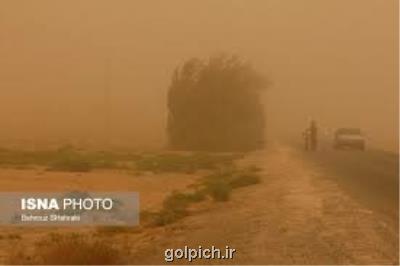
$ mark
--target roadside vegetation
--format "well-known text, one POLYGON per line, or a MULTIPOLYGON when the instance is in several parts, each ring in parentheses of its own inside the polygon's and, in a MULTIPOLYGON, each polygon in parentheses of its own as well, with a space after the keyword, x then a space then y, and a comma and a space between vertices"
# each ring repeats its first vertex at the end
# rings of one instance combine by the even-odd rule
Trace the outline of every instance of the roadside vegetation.
POLYGON ((161 226, 173 223, 176 221, 181 219, 190 214, 189 207, 193 204, 209 199, 217 202, 228 201, 233 190, 239 188, 257 184, 261 182, 261 178, 252 167, 243 170, 239 170, 234 168, 224 169, 220 169, 204 177, 192 192, 174 192, 165 199, 161 210, 157 212, 144 212, 142 216, 143 222, 148 226, 161 226))
MULTIPOLYGON (((34 243, 30 252, 26 254, 26 247, 15 248, 10 251, 7 260, 7 264, 30 265, 113 265, 126 263, 125 259, 132 259, 128 246, 111 244, 110 237, 122 234, 140 234, 151 228, 155 229, 175 223, 196 212, 199 203, 225 202, 230 200, 232 192, 236 189, 257 184, 261 182, 259 173, 260 169, 253 166, 241 169, 237 168, 231 160, 227 163, 219 157, 213 163, 204 165, 213 170, 204 173, 203 177, 187 191, 183 192, 174 191, 164 199, 160 210, 152 212, 146 211, 141 211, 141 226, 136 227, 120 226, 100 226, 93 232, 80 234, 72 233, 65 233, 59 234, 51 233, 34 243), (217 161, 218 165, 213 164, 217 161)), ((192 156, 183 160, 193 160, 192 156)), ((176 161, 172 160, 175 166, 176 161)))
MULTIPOLYGON (((203 176, 198 182, 183 192, 176 191, 167 196, 162 203, 161 209, 153 212, 147 211, 141 212, 141 226, 136 227, 120 226, 99 226, 95 231, 88 234, 73 234, 69 233, 57 234, 51 233, 30 247, 32 252, 26 253, 26 247, 12 249, 8 254, 7 264, 30 265, 61 265, 91 265, 124 264, 123 259, 129 257, 129 249, 120 246, 116 247, 110 244, 109 237, 122 234, 138 234, 147 229, 160 227, 175 223, 196 212, 197 204, 203 202, 223 202, 229 200, 233 191, 238 188, 253 185, 260 182, 259 170, 256 166, 240 169, 236 167, 234 161, 243 157, 242 153, 176 153, 172 152, 158 153, 140 153, 94 152, 78 150, 72 147, 64 147, 53 151, 28 151, 0 150, 0 167, 25 168, 40 166, 49 171, 87 172, 96 169, 126 169, 141 172, 164 173, 192 173, 203 170, 200 174, 203 176)), ((21 238, 10 236, 6 239, 13 239, 18 242, 21 238)))
POLYGON ((70 146, 66 146, 53 150, 33 151, 0 149, 0 167, 6 168, 27 169, 37 167, 44 167, 50 171, 87 172, 97 168, 118 168, 125 167, 125 163, 136 160, 138 159, 139 155, 132 153, 117 153, 101 151, 83 151, 70 146))
POLYGON ((129 169, 137 171, 138 173, 147 171, 155 173, 170 172, 193 173, 199 170, 210 170, 231 165, 233 160, 239 158, 241 154, 226 154, 192 153, 183 154, 171 153, 146 153, 97 151, 83 151, 70 146, 66 146, 55 150, 37 151, 29 151, 0 149, 0 167, 4 168, 27 169, 37 167, 43 167, 49 171, 82 172, 88 172, 97 169, 129 169))

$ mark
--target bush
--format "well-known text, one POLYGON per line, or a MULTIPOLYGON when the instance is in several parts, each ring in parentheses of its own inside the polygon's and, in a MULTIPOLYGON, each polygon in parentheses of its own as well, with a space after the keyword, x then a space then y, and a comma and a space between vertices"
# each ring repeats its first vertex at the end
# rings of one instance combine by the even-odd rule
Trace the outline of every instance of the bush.
POLYGON ((206 191, 204 190, 196 190, 195 192, 186 194, 187 200, 194 203, 203 201, 206 197, 206 191))
POLYGON ((163 226, 174 222, 188 215, 188 208, 190 204, 204 200, 208 194, 214 201, 229 201, 231 193, 233 189, 260 183, 261 180, 259 176, 249 169, 241 171, 232 168, 230 169, 220 170, 212 174, 205 177, 200 185, 201 188, 189 193, 174 192, 163 201, 163 207, 161 211, 157 212, 141 212, 141 219, 146 221, 147 224, 153 226, 163 226))
POLYGON ((166 209, 173 210, 177 212, 185 212, 186 208, 189 204, 191 202, 190 197, 186 196, 188 195, 183 193, 178 192, 174 192, 164 200, 163 204, 163 208, 166 209))
POLYGON ((190 193, 186 193, 174 192, 166 198, 163 202, 163 206, 162 210, 156 213, 147 213, 142 217, 145 219, 150 219, 150 225, 161 226, 169 224, 174 222, 188 215, 188 209, 187 211, 188 206, 192 203, 199 202, 205 199, 205 191, 199 190, 194 191, 196 192, 190 193))
POLYGON ((215 201, 225 201, 229 200, 231 190, 237 188, 247 186, 255 184, 260 183, 261 180, 259 176, 250 170, 239 171, 234 169, 226 169, 221 171, 220 171, 206 177, 203 184, 208 192, 215 201))
POLYGON ((230 194, 232 190, 232 188, 228 182, 223 180, 216 180, 218 181, 208 183, 207 186, 208 191, 212 198, 216 201, 228 201, 230 197, 230 194))
POLYGON ((185 212, 181 212, 174 210, 163 209, 155 215, 152 224, 156 226, 162 226, 173 223, 174 222, 186 216, 186 210, 185 212))

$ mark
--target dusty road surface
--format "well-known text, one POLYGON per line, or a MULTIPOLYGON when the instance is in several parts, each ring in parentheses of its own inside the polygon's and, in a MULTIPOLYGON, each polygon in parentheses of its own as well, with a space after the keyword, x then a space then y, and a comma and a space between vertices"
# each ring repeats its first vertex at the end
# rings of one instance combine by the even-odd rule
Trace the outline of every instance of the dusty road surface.
MULTIPOLYGON (((209 209, 188 217, 167 229, 151 237, 147 245, 141 242, 142 250, 134 256, 139 264, 154 263, 164 263, 164 252, 165 248, 204 247, 216 246, 223 248, 227 245, 236 249, 234 260, 199 260, 193 262, 204 264, 337 264, 398 264, 398 219, 398 191, 397 171, 383 165, 373 164, 361 165, 364 159, 357 158, 355 153, 344 154, 344 160, 337 154, 307 155, 303 152, 288 146, 276 145, 269 150, 250 154, 239 163, 243 165, 256 165, 262 168, 262 183, 252 186, 235 190, 229 202, 211 204, 209 209), (353 186, 357 186, 359 182, 371 182, 370 185, 360 184, 361 188, 349 189, 353 186), (367 166, 376 169, 372 175, 367 166), (359 165, 349 164, 350 158, 359 165), (344 181, 344 178, 354 178, 354 181, 344 181), (390 210, 381 212, 379 207, 390 210), (397 188, 390 188, 392 184, 397 184, 397 188), (385 179, 380 186, 380 179, 385 179), (365 180, 359 180, 365 175, 365 180)), ((175 263, 188 264, 184 259, 175 263)))
POLYGON ((325 176, 330 178, 362 204, 389 219, 398 219, 399 199, 399 155, 395 153, 376 150, 357 151, 353 150, 338 151, 330 149, 325 149, 314 153, 306 153, 307 158, 313 162, 315 166, 322 168, 323 172, 331 173, 325 176))

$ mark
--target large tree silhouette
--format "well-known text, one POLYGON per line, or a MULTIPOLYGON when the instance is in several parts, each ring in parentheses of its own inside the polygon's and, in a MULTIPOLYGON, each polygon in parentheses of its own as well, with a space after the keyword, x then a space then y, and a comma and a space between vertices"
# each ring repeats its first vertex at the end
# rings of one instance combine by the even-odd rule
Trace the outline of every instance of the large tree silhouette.
POLYGON ((241 61, 238 57, 222 55, 224 56, 215 56, 205 61, 194 58, 187 61, 180 67, 175 69, 168 93, 168 131, 169 143, 172 148, 187 150, 223 151, 246 151, 259 148, 263 140, 265 123, 263 107, 260 100, 260 90, 266 87, 265 79, 261 76, 247 63, 241 61))

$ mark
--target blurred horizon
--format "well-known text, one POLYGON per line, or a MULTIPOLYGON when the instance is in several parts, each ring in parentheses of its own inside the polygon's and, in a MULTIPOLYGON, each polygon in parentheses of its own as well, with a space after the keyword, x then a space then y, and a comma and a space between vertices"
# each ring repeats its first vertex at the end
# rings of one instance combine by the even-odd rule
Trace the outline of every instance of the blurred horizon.
POLYGON ((310 118, 316 119, 322 135, 330 138, 337 127, 360 127, 365 133, 372 147, 398 152, 399 123, 398 62, 398 0, 341 0, 331 1, 309 0, 286 1, 276 0, 232 1, 126 1, 85 0, 81 1, 53 1, 49 0, 21 1, 4 0, 1 4, 0 15, 1 40, 0 45, 0 145, 35 145, 44 147, 50 143, 73 143, 84 146, 105 146, 147 148, 163 147, 166 140, 166 94, 174 69, 188 59, 195 57, 204 59, 219 53, 235 54, 248 61, 273 83, 263 97, 267 119, 267 140, 299 139, 310 118))

